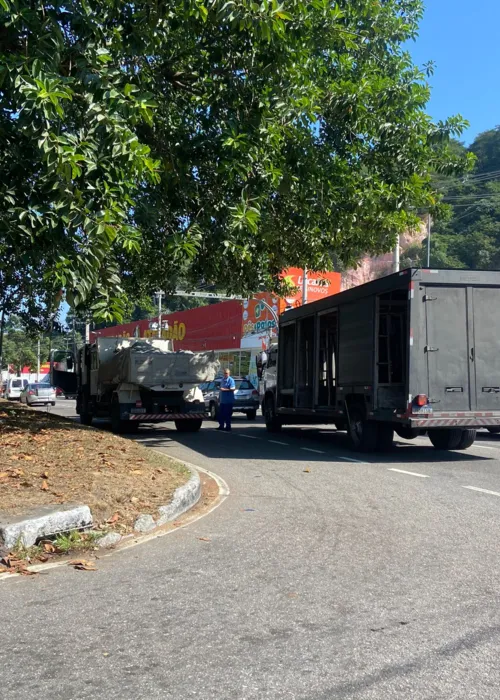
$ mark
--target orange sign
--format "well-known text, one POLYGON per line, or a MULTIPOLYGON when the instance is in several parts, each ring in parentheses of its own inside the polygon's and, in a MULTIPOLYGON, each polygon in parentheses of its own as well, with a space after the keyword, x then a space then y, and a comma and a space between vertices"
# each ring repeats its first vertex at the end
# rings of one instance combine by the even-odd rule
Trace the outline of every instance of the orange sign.
MULTIPOLYGON (((307 272, 307 304, 340 292, 341 284, 341 274, 334 272, 307 272)), ((283 272, 283 278, 290 282, 294 286, 298 288, 297 292, 280 300, 280 306, 279 310, 281 314, 286 308, 295 307, 302 305, 302 294, 304 274, 302 268, 289 268, 283 272)))

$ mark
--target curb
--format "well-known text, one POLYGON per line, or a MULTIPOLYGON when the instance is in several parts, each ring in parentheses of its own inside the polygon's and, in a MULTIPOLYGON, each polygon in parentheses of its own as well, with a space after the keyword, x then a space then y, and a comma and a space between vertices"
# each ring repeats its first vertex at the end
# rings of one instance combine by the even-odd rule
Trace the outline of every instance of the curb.
MULTIPOLYGON (((67 504, 62 507, 42 507, 27 515, 0 522, 0 544, 9 550, 19 542, 26 546, 31 546, 42 537, 49 537, 73 530, 90 529, 93 521, 89 505, 73 505, 67 504)), ((191 475, 189 480, 175 490, 172 499, 169 503, 159 507, 156 519, 148 514, 140 514, 136 519, 134 526, 135 533, 146 533, 176 519, 196 504, 201 496, 201 482, 198 472, 189 464, 191 475)), ((100 547, 114 547, 124 539, 130 537, 130 533, 124 535, 111 531, 97 540, 96 544, 100 547)))

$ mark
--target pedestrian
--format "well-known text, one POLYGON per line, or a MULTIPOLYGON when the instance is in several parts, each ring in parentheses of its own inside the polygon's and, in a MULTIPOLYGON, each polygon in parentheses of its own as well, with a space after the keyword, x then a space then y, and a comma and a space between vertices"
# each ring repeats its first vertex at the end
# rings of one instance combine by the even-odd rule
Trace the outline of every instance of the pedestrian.
POLYGON ((235 384, 234 380, 230 375, 230 369, 224 369, 224 378, 223 378, 220 385, 219 408, 219 426, 217 430, 231 431, 231 420, 234 401, 235 384))

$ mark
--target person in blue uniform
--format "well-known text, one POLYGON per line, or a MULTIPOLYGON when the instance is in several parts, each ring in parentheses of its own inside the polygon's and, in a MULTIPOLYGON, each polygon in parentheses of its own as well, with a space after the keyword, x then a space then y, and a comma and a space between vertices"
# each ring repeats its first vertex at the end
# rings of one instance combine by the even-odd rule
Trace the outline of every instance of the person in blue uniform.
POLYGON ((234 380, 230 375, 230 369, 224 369, 224 376, 220 386, 219 409, 219 426, 216 430, 222 430, 231 431, 231 420, 234 401, 235 384, 234 380))

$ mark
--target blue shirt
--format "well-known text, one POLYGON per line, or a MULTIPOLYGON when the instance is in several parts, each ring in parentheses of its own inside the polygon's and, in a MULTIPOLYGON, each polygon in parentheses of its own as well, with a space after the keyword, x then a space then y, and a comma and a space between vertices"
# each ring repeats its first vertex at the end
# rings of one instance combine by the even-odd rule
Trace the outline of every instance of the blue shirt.
MULTIPOLYGON (((230 404, 234 403, 234 391, 220 391, 220 403, 226 404, 230 404)), ((235 383, 233 378, 230 376, 222 379, 220 387, 228 389, 235 389, 235 383)))

